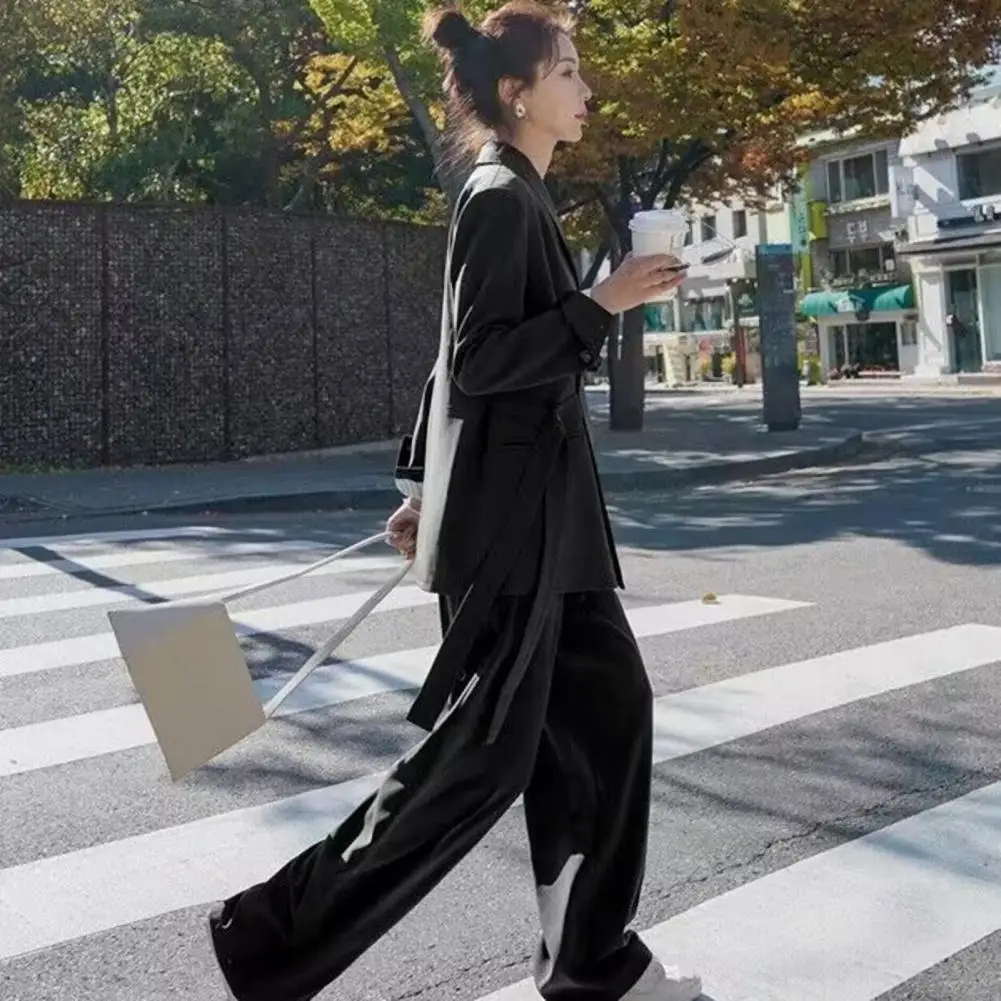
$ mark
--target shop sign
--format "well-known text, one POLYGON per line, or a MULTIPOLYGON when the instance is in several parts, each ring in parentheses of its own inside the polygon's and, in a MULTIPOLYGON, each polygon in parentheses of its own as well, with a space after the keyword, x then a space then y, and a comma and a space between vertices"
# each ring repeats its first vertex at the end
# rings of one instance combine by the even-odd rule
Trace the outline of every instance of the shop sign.
POLYGON ((869 245, 890 242, 887 237, 892 231, 892 218, 889 210, 881 210, 844 217, 833 216, 829 222, 831 249, 844 249, 858 245, 869 245))

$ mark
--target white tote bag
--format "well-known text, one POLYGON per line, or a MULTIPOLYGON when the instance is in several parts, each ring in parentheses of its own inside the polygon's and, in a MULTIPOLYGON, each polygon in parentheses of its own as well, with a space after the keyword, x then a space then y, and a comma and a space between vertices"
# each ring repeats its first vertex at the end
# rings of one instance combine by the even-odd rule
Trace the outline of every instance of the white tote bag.
POLYGON ((264 706, 254 690, 251 675, 226 604, 306 575, 330 563, 386 539, 386 533, 373 536, 295 572, 235 592, 113 610, 107 614, 134 685, 147 714, 172 779, 178 781, 261 727, 283 702, 328 657, 405 577, 412 567, 406 562, 327 640, 264 706))

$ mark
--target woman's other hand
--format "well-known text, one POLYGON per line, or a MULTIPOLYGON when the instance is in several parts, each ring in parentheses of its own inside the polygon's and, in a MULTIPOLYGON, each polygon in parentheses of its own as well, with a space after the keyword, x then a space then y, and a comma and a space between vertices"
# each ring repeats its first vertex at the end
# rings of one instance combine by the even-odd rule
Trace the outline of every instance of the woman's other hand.
POLYGON ((416 551, 416 543, 420 517, 420 509, 419 502, 408 498, 387 521, 386 528, 388 535, 387 543, 395 548, 408 560, 414 560, 416 551))

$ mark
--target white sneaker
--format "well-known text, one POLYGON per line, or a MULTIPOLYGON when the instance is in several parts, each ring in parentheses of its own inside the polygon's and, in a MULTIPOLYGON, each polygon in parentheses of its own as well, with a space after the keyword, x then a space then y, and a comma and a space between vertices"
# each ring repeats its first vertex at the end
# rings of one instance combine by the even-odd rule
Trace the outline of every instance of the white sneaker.
POLYGON ((677 967, 665 968, 658 960, 654 959, 640 978, 621 1000, 624 1001, 695 1001, 702 995, 702 982, 699 976, 682 974, 677 967))

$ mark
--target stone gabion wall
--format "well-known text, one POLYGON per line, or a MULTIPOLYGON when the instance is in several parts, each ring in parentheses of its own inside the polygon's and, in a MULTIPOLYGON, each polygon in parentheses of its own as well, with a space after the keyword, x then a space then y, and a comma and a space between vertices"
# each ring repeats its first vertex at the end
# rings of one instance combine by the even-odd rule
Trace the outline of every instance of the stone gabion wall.
POLYGON ((445 235, 440 229, 333 217, 304 217, 257 211, 38 203, 0 206, 0 465, 134 465, 221 460, 389 438, 409 427, 437 348, 445 235))

